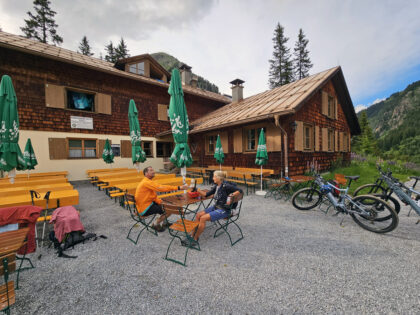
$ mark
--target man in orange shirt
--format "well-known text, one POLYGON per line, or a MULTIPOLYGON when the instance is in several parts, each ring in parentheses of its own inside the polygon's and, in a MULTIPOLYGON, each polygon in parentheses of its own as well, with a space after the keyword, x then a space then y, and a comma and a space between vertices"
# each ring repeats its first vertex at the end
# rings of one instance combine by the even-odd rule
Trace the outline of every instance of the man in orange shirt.
POLYGON ((159 218, 155 222, 152 226, 156 231, 161 232, 165 230, 166 226, 162 226, 163 221, 170 215, 164 215, 164 211, 160 205, 161 201, 157 196, 156 192, 167 192, 177 190, 184 190, 188 189, 188 185, 179 186, 165 185, 161 185, 158 183, 151 180, 155 177, 155 170, 150 166, 143 170, 145 177, 139 184, 136 189, 135 197, 137 209, 141 216, 146 216, 154 214, 160 214, 159 218))

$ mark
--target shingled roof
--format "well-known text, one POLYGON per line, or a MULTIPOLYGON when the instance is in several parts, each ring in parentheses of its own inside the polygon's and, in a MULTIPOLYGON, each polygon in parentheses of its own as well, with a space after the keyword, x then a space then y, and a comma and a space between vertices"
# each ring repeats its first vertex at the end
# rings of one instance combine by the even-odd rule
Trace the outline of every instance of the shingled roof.
POLYGON ((190 133, 197 133, 210 130, 262 120, 273 117, 275 115, 285 115, 295 113, 302 105, 331 79, 338 95, 338 99, 342 107, 350 127, 352 134, 360 134, 360 129, 357 118, 342 72, 341 67, 335 67, 283 86, 263 92, 236 102, 231 103, 196 120, 190 123, 193 127, 190 133))
MULTIPOLYGON (((134 74, 114 68, 114 64, 97 58, 91 57, 63 48, 43 43, 17 35, 12 34, 0 31, 0 47, 16 50, 35 55, 72 64, 91 69, 129 78, 135 80, 150 84, 156 85, 168 88, 169 84, 158 81, 154 79, 134 74)), ((209 99, 215 100, 226 104, 230 102, 231 100, 225 96, 189 86, 183 86, 184 92, 189 94, 196 95, 209 99)))

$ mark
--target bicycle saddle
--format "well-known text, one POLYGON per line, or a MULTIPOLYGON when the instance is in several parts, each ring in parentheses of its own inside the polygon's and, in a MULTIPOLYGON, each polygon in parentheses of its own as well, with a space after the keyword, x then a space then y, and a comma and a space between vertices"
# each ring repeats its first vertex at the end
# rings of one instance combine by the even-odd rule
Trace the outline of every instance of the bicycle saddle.
POLYGON ((357 175, 355 176, 345 176, 345 178, 352 180, 356 180, 361 176, 357 175))

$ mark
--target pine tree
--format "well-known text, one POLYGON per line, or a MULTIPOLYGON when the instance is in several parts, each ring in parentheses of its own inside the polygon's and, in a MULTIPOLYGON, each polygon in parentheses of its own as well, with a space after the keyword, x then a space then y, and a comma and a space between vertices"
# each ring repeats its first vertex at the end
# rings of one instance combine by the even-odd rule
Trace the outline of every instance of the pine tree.
POLYGON ((95 55, 91 52, 91 48, 88 41, 86 36, 84 36, 81 41, 79 45, 79 50, 81 51, 77 51, 80 53, 87 56, 91 56, 95 55))
POLYGON ((293 81, 293 65, 291 59, 290 52, 290 48, 287 47, 286 44, 289 39, 284 35, 284 28, 278 23, 274 33, 273 41, 274 45, 273 58, 269 60, 270 65, 269 78, 269 84, 270 88, 274 88, 283 85, 287 84, 293 81))
POLYGON ((377 141, 369 124, 366 111, 363 111, 361 115, 359 120, 359 124, 361 129, 361 133, 359 136, 353 137, 352 142, 353 151, 361 153, 366 155, 373 154, 377 155, 379 152, 377 141))
POLYGON ((46 0, 34 0, 33 2, 36 15, 34 15, 29 11, 26 13, 30 16, 28 20, 25 19, 26 26, 21 28, 22 32, 24 33, 27 38, 33 38, 43 43, 47 43, 50 38, 53 44, 60 44, 63 42, 63 38, 57 34, 56 28, 59 26, 55 22, 54 17, 56 12, 50 9, 50 1, 46 0))
POLYGON ((309 71, 313 66, 309 57, 309 51, 307 50, 308 38, 307 40, 301 28, 298 35, 298 39, 295 44, 294 53, 295 57, 293 61, 294 65, 295 79, 299 80, 308 76, 309 75, 309 71))
POLYGON ((121 37, 119 44, 115 50, 115 52, 117 60, 120 59, 128 58, 130 56, 128 53, 128 49, 126 44, 123 38, 121 37))
POLYGON ((117 61, 116 50, 113 45, 112 41, 110 41, 110 44, 106 46, 105 47, 106 52, 105 59, 106 61, 114 63, 117 61))

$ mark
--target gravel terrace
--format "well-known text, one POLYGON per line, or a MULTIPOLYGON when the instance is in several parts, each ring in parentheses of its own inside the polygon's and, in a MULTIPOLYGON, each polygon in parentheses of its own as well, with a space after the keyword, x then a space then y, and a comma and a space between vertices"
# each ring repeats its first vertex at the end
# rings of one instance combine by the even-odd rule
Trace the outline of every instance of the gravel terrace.
MULTIPOLYGON (((245 237, 232 248, 226 235, 213 239, 214 226, 209 224, 200 239, 201 252, 189 250, 187 268, 163 259, 171 238, 167 231, 155 236, 144 231, 137 246, 125 238, 132 223, 129 213, 100 191, 86 182, 77 182, 76 187, 81 195, 78 209, 87 232, 106 235, 107 239, 90 240, 66 252, 70 255, 78 255, 77 259, 58 258, 53 249, 44 249, 41 261, 37 253, 30 255, 37 269, 21 272, 21 288, 17 291, 16 304, 12 306, 12 313, 20 314, 210 314, 349 313, 420 313, 420 296, 418 292, 420 280, 420 225, 416 225, 418 217, 414 212, 407 218, 408 208, 403 207, 398 228, 391 233, 380 235, 363 230, 347 215, 342 226, 338 225, 343 216, 326 215, 319 210, 301 211, 294 209, 290 202, 252 195, 245 197, 239 222, 245 237)), ((173 253, 183 258, 184 248, 175 243, 173 253)))

